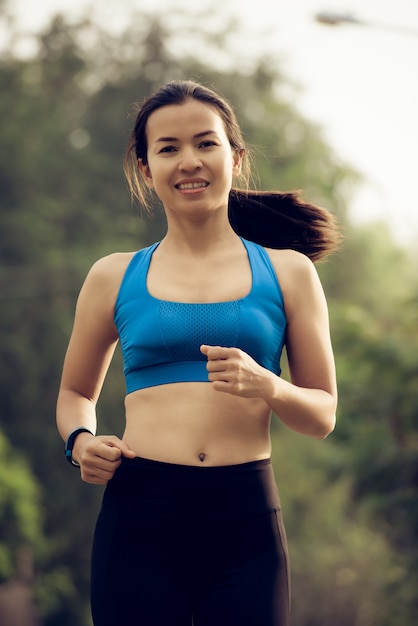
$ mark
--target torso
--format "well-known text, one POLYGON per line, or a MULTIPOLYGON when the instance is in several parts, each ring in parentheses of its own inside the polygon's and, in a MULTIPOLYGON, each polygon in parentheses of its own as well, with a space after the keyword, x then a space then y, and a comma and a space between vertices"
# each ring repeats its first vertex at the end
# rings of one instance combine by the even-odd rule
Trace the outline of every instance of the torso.
POLYGON ((270 456, 270 410, 263 401, 244 399, 214 391, 210 383, 193 383, 189 382, 152 387, 129 394, 125 399, 126 415, 126 426, 124 437, 128 444, 139 456, 167 462, 189 465, 220 465, 237 464, 270 456))
MULTIPOLYGON (((263 400, 242 398, 215 391, 209 382, 180 382, 141 389, 128 394, 125 401, 126 415, 126 427, 123 438, 138 456, 173 463, 189 465, 223 465, 241 463, 270 457, 270 422, 271 410, 263 400)), ((147 289, 155 298, 193 303, 218 302, 245 297, 251 288, 251 272, 246 251, 241 245, 227 252, 227 258, 214 257, 210 262, 197 259, 192 263, 165 257, 163 249, 161 254, 155 253, 150 266, 147 281, 147 289)), ((119 285, 123 275, 122 268, 127 266, 133 255, 117 255, 119 268, 114 279, 119 285)))

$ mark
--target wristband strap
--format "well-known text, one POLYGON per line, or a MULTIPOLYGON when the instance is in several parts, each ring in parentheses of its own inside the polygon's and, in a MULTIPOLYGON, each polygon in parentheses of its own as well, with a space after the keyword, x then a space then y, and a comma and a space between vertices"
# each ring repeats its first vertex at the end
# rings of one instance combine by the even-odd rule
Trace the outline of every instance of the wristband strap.
POLYGON ((72 454, 74 443, 77 436, 83 432, 87 432, 94 436, 94 434, 88 429, 83 427, 79 427, 70 432, 67 438, 65 445, 65 456, 68 462, 72 465, 76 467, 80 467, 79 463, 73 459, 72 454))

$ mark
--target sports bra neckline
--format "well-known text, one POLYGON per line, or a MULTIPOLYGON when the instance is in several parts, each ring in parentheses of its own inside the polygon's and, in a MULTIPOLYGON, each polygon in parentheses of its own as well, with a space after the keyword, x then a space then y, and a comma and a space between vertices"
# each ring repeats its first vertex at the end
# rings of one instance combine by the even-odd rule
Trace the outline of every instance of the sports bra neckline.
POLYGON ((157 242, 150 246, 149 251, 149 256, 146 270, 144 274, 144 288, 148 297, 158 303, 167 304, 177 304, 189 306, 201 306, 240 303, 244 302, 246 299, 250 298, 253 292, 254 282, 254 270, 249 249, 244 239, 241 236, 240 239, 246 251, 251 274, 251 285, 247 294, 242 297, 231 300, 224 300, 205 302, 188 302, 176 300, 168 300, 156 297, 148 290, 148 275, 151 263, 152 257, 155 251, 159 246, 161 242, 157 242))

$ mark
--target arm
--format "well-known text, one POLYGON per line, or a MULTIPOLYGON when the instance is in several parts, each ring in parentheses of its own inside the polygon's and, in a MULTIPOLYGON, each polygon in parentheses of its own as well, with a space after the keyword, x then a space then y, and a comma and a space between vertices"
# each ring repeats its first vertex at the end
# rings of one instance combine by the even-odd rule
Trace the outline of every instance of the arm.
POLYGON ((315 269, 307 257, 292 251, 271 251, 272 261, 281 273, 280 280, 284 296, 288 324, 286 342, 291 382, 286 381, 258 364, 247 354, 236 348, 226 348, 202 346, 202 352, 208 356, 209 378, 213 383, 215 389, 244 397, 261 397, 287 426, 298 432, 318 438, 325 438, 334 429, 337 400, 337 391, 335 367, 330 337, 327 305, 321 284, 315 269))
MULTIPOLYGON (((57 402, 57 428, 65 441, 71 431, 79 427, 85 427, 95 434, 96 430, 96 406, 104 380, 118 340, 117 332, 113 320, 114 303, 124 264, 119 255, 112 255, 96 263, 90 271, 82 288, 77 303, 73 329, 64 362, 62 377, 57 402)), ((123 441, 113 436, 94 437, 88 433, 81 433, 76 438, 73 450, 73 458, 80 463, 82 479, 88 482, 101 485, 109 480, 120 463, 121 454, 134 455, 123 441)))

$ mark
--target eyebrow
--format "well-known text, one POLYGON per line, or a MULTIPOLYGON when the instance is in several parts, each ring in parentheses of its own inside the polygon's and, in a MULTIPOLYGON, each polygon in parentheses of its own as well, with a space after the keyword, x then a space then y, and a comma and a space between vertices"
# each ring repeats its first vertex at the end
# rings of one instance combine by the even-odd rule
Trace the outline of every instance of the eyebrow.
MULTIPOLYGON (((171 142, 178 141, 178 138, 174 137, 163 136, 158 138, 157 138, 154 143, 165 142, 171 142)), ((195 138, 195 139, 214 134, 216 134, 216 132, 212 130, 207 130, 199 133, 198 133, 192 137, 195 138)))

